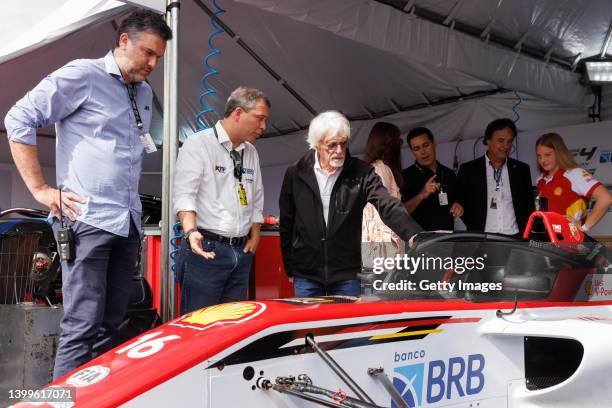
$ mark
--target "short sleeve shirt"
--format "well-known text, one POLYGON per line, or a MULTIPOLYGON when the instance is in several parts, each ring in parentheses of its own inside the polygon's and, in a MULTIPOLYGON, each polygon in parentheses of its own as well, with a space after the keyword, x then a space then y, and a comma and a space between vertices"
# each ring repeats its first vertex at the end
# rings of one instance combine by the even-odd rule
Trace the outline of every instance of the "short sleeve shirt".
POLYGON ((548 210, 565 215, 571 219, 577 221, 583 221, 586 217, 587 204, 593 192, 601 183, 594 178, 589 172, 580 168, 568 169, 558 169, 554 176, 542 175, 538 178, 537 185, 539 195, 546 198, 548 202, 548 210))

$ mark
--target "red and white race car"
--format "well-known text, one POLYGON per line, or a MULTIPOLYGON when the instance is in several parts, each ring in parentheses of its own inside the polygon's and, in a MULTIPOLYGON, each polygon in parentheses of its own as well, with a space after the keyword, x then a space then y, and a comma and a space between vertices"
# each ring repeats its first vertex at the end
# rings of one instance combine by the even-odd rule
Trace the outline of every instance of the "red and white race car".
POLYGON ((422 233, 408 254, 411 259, 442 259, 431 268, 422 263, 417 271, 398 264, 395 271, 373 282, 377 290, 372 296, 300 298, 222 304, 192 312, 135 338, 49 385, 46 390, 69 396, 72 402, 19 403, 14 406, 75 407, 319 407, 612 407, 612 279, 604 245, 585 242, 584 234, 555 214, 535 212, 523 240, 487 234, 463 233, 422 233))

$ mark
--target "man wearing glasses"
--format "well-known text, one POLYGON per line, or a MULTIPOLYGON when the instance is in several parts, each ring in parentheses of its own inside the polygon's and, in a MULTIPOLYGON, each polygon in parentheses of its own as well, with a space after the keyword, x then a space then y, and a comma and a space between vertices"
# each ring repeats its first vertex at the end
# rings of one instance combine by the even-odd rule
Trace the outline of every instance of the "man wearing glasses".
POLYGON ((390 195, 371 165, 350 155, 347 148, 350 136, 349 121, 337 111, 328 111, 320 114, 311 121, 308 132, 310 151, 294 165, 288 168, 284 178, 279 201, 280 213, 280 229, 282 253, 286 273, 293 281, 296 297, 306 297, 332 295, 359 295, 360 283, 356 276, 361 269, 361 227, 364 206, 369 202, 375 206, 382 220, 405 242, 422 229, 406 211, 400 200, 390 195))
POLYGON ((260 237, 260 226, 263 221, 263 189, 258 154, 252 143, 264 132, 269 114, 270 102, 264 93, 253 88, 241 87, 231 93, 225 107, 224 118, 212 128, 197 132, 186 140, 177 157, 174 185, 174 210, 182 224, 184 237, 177 264, 177 277, 181 285, 180 313, 184 314, 210 305, 246 299, 248 277, 252 262, 260 237))

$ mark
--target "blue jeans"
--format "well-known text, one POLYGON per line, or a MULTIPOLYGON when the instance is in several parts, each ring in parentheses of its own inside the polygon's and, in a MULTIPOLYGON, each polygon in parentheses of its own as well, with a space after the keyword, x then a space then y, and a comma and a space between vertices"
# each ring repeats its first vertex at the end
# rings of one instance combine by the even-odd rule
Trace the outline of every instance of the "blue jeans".
MULTIPOLYGON (((127 310, 132 284, 132 279, 135 273, 140 239, 137 228, 132 220, 128 237, 122 237, 78 221, 73 226, 76 254, 74 260, 62 262, 63 319, 60 324, 61 329, 53 376, 55 380, 115 346, 115 336, 127 310)), ((51 225, 56 239, 60 224, 57 220, 51 225)))
POLYGON ((248 280, 253 258, 252 252, 243 253, 244 245, 233 246, 216 241, 206 240, 202 241, 203 249, 208 252, 215 251, 215 259, 206 259, 192 252, 188 242, 184 239, 179 257, 181 264, 177 267, 182 269, 178 274, 181 285, 181 294, 180 311, 182 315, 201 308, 221 303, 246 300, 247 294, 248 280))
POLYGON ((294 277, 293 283, 294 285, 295 297, 309 297, 322 296, 345 295, 359 295, 361 290, 359 280, 355 279, 346 280, 325 284, 310 279, 298 277, 294 277))

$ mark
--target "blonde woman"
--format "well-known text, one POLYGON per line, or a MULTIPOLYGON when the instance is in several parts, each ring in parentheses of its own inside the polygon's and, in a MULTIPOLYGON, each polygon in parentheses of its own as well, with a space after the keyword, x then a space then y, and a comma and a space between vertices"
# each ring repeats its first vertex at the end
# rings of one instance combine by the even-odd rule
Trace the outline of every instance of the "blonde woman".
POLYGON ((536 152, 538 167, 541 173, 537 182, 538 194, 548 199, 548 210, 565 215, 586 233, 597 224, 605 214, 612 203, 612 196, 608 190, 587 171, 579 167, 568 150, 561 136, 555 133, 546 133, 536 141, 536 152), (590 213, 587 215, 587 205, 590 199, 594 199, 595 203, 590 213))

